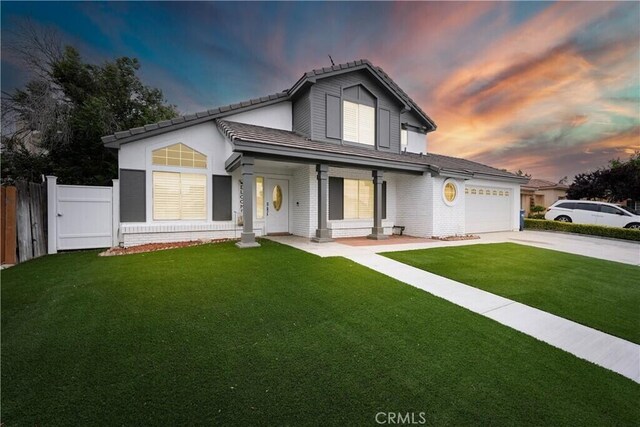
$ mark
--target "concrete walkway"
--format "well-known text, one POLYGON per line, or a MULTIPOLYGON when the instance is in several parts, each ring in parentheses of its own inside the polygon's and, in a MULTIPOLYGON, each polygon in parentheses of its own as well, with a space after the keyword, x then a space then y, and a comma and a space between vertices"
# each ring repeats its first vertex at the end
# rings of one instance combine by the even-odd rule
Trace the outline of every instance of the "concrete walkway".
POLYGON ((602 239, 590 239, 597 242, 579 242, 575 244, 566 241, 567 236, 546 236, 552 233, 536 232, 496 233, 482 235, 482 239, 454 242, 418 243, 383 246, 353 247, 333 242, 324 244, 311 243, 308 239, 293 237, 274 237, 273 240, 322 256, 342 256, 378 272, 418 288, 510 327, 640 383, 640 345, 613 336, 509 299, 412 267, 377 254, 376 252, 395 251, 472 244, 492 243, 507 241, 592 256, 597 252, 603 256, 595 256, 604 259, 626 260, 630 264, 635 264, 633 252, 640 249, 640 245, 632 244, 630 248, 625 245, 617 246, 613 252, 600 252, 596 248, 602 239))

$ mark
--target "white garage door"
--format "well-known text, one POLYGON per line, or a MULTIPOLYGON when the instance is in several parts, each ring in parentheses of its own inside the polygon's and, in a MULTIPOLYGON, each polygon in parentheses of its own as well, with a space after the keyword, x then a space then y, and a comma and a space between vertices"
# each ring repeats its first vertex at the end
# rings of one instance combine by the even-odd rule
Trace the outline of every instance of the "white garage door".
POLYGON ((470 233, 501 231, 507 231, 512 229, 512 195, 510 190, 503 188, 498 188, 474 186, 469 186, 465 188, 465 232, 470 233))

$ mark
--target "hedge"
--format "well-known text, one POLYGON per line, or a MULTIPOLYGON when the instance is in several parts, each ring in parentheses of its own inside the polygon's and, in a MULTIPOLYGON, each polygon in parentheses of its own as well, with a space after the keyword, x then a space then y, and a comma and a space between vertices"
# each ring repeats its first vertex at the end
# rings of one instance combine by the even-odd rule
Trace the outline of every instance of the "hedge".
POLYGON ((532 219, 525 218, 524 223, 524 228, 530 230, 547 230, 589 235, 605 237, 636 241, 640 241, 640 230, 615 227, 581 224, 577 224, 555 221, 532 219))

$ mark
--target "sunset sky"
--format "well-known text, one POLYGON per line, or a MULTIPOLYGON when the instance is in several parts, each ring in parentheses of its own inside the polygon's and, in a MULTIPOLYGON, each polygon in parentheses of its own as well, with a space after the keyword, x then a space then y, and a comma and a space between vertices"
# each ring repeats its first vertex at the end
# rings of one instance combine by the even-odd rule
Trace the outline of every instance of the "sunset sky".
POLYGON ((428 137, 430 151, 474 160, 513 171, 520 168, 538 178, 555 180, 605 165, 610 158, 626 158, 640 147, 640 3, 583 2, 351 3, 14 3, 2 1, 2 91, 9 91, 24 84, 30 73, 6 48, 6 39, 19 22, 27 17, 38 25, 56 28, 64 41, 77 47, 88 61, 101 62, 121 55, 140 58, 144 82, 163 90, 168 100, 184 114, 288 89, 305 71, 329 65, 328 53, 337 63, 366 58, 380 66, 435 120, 439 129, 428 137))

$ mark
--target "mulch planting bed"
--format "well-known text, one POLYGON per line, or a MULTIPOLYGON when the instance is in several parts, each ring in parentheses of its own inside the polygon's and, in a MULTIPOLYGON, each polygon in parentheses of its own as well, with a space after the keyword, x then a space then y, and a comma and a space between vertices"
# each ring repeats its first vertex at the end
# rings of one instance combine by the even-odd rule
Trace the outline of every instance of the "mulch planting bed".
POLYGON ((150 252, 162 250, 179 248, 213 243, 217 243, 229 241, 235 239, 205 239, 201 240, 163 243, 152 243, 128 247, 113 247, 99 254, 99 256, 114 256, 132 254, 150 252))

